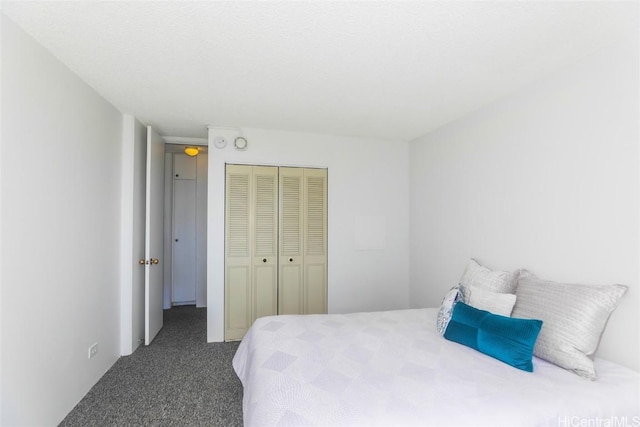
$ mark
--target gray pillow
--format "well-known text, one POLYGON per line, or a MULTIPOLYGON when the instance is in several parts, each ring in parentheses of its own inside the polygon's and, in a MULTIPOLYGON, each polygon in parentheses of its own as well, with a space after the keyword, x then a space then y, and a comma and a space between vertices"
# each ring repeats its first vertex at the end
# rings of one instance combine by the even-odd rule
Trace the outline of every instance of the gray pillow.
MULTIPOLYGON (((459 283, 466 285, 474 285, 487 291, 502 293, 514 293, 517 285, 517 281, 519 270, 511 272, 499 271, 493 271, 484 266, 480 265, 475 259, 471 259, 467 265, 459 283)), ((468 304, 468 300, 463 301, 468 304)))
POLYGON ((596 374, 592 358, 596 351, 603 331, 610 315, 628 289, 623 285, 611 285, 593 286, 558 283, 541 279, 526 270, 522 270, 519 277, 516 293, 517 298, 511 317, 539 319, 544 322, 534 348, 534 355, 591 380, 596 380, 596 374))

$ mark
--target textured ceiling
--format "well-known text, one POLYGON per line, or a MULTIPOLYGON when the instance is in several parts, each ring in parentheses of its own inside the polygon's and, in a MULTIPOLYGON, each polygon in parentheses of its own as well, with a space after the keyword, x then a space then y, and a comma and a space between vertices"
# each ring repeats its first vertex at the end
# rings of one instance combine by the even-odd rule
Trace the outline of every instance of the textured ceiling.
POLYGON ((205 137, 206 125, 264 128, 409 141, 602 48, 638 29, 638 2, 480 1, 429 1, 421 2, 377 1, 329 2, 322 1, 146 2, 1 2, 2 11, 120 110, 134 115, 166 136, 205 137))

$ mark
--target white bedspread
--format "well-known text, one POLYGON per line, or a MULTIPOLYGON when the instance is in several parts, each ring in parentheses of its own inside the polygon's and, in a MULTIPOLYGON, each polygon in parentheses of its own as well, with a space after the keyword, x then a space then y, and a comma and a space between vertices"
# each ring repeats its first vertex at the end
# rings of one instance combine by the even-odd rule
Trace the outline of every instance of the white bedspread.
POLYGON ((534 373, 521 371, 471 349, 444 339, 435 331, 436 308, 339 315, 278 316, 258 319, 241 342, 232 364, 244 387, 244 426, 272 426, 331 425, 352 426, 455 425, 528 426, 547 425, 561 427, 588 426, 640 426, 640 376, 636 372, 604 360, 595 361, 599 380, 592 382, 534 357, 534 373))

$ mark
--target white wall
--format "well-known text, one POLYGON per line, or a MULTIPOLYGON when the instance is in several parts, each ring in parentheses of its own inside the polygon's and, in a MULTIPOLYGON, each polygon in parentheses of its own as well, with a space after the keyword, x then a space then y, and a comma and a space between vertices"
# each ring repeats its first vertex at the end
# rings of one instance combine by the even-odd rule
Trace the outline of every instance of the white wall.
POLYGON ((119 275, 121 114, 3 15, 1 19, 2 89, 2 207, 2 305, 1 310, 2 364, 2 425, 56 425, 112 365, 120 355, 119 326, 119 275), (89 361, 87 348, 97 341, 99 345, 99 353, 89 361))
POLYGON ((147 128, 131 115, 123 115, 122 154, 121 197, 121 250, 120 254, 121 270, 121 294, 120 298, 121 328, 121 355, 130 355, 143 342, 145 333, 144 314, 144 266, 138 265, 138 260, 145 258, 146 169, 146 148, 147 128))
POLYGON ((197 156, 196 200, 196 301, 196 306, 200 308, 207 306, 207 226, 208 217, 207 214, 208 196, 208 150, 197 156))
POLYGON ((226 135, 229 141, 225 149, 217 149, 209 143, 208 268, 208 341, 223 340, 224 326, 224 200, 225 162, 233 163, 320 167, 328 167, 328 308, 330 313, 338 313, 403 308, 408 308, 409 242, 409 177, 408 144, 405 143, 279 131, 244 129, 243 135, 248 139, 247 151, 234 151, 233 146, 234 131, 211 129, 209 135, 226 135), (354 226, 364 218, 385 223, 385 232, 381 234, 375 250, 358 250, 354 226))
POLYGON ((548 280, 590 284, 622 283, 629 286, 629 292, 611 318, 598 355, 640 370, 639 199, 639 94, 638 37, 599 55, 589 58, 542 81, 411 143, 411 275, 410 298, 413 306, 437 306, 448 288, 456 285, 469 258, 476 257, 491 268, 507 270, 525 268, 548 280))

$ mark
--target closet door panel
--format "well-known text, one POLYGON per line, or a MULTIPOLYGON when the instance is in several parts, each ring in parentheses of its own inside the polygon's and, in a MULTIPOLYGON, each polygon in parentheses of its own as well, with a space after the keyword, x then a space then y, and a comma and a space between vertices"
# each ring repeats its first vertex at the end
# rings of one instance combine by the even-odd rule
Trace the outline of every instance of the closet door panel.
POLYGON ((251 287, 252 283, 251 264, 252 259, 251 254, 250 236, 251 216, 250 208, 251 204, 251 167, 232 165, 228 165, 226 169, 225 248, 225 340, 241 339, 253 321, 251 306, 251 287))
POLYGON ((304 169, 304 265, 305 279, 303 287, 303 293, 305 313, 327 313, 327 274, 327 173, 326 169, 304 169))
POLYGON ((226 287, 225 322, 226 320, 225 340, 237 340, 242 338, 252 323, 252 315, 249 302, 250 300, 250 270, 248 266, 229 266, 226 270, 226 274, 228 286, 226 287))
POLYGON ((252 249, 253 255, 252 263, 254 270, 252 293, 253 297, 253 320, 260 317, 277 314, 277 287, 278 267, 277 250, 278 228, 278 167, 260 167, 254 166, 253 171, 252 219, 253 227, 252 249))
POLYGON ((253 271, 255 284, 253 288, 253 320, 258 318, 277 314, 277 290, 276 286, 277 280, 277 275, 276 264, 264 266, 256 266, 253 271))
POLYGON ((280 273, 278 295, 279 304, 278 307, 278 314, 304 314, 303 304, 302 283, 303 281, 301 265, 296 265, 290 266, 286 265, 282 265, 279 272, 280 273))
POLYGON ((322 262, 317 264, 311 264, 307 263, 305 266, 305 292, 306 290, 304 313, 307 314, 327 314, 326 269, 326 263, 322 262))
POLYGON ((279 218, 280 222, 279 245, 280 254, 278 300, 279 298, 279 314, 304 314, 303 299, 303 188, 303 178, 304 168, 289 168, 281 167, 279 171, 280 179, 280 186, 279 199, 280 211, 279 218))

